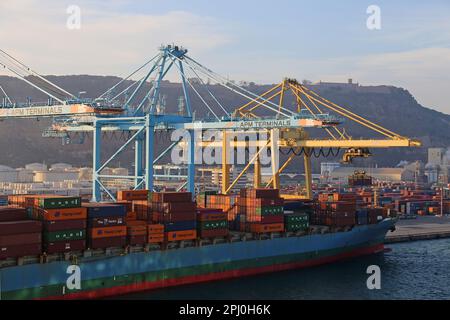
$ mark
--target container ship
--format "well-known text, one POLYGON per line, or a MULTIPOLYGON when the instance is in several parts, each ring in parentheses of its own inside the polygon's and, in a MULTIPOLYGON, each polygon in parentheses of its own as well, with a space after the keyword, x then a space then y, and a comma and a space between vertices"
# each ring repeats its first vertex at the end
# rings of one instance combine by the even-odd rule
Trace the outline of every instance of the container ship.
POLYGON ((211 192, 200 193, 194 201, 190 192, 155 193, 144 190, 119 191, 116 203, 83 203, 79 197, 28 195, 9 196, 7 205, 0 208, 0 299, 87 299, 122 295, 134 292, 166 287, 247 276, 329 263, 348 258, 382 252, 386 233, 395 228, 396 219, 393 212, 382 208, 363 207, 357 204, 356 195, 338 193, 322 194, 314 201, 288 201, 281 198, 277 189, 244 189, 234 195, 222 195, 211 192))

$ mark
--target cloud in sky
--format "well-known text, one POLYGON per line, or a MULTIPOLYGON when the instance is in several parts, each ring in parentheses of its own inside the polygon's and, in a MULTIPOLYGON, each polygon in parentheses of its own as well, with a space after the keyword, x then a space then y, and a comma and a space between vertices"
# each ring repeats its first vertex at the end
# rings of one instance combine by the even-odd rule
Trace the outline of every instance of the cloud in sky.
POLYGON ((409 90, 422 104, 450 114, 450 90, 446 87, 450 80, 450 22, 442 17, 442 8, 435 15, 431 9, 421 16, 424 8, 418 8, 401 16, 402 8, 391 8, 392 4, 382 4, 383 28, 380 32, 368 32, 365 28, 365 7, 359 3, 350 5, 344 4, 348 17, 326 11, 326 5, 319 11, 318 4, 300 5, 299 19, 294 7, 282 13, 277 9, 278 18, 263 10, 270 8, 266 2, 261 0, 258 17, 246 16, 247 12, 253 12, 256 8, 249 2, 240 2, 238 13, 235 5, 221 4, 220 10, 209 2, 192 0, 192 9, 183 2, 154 1, 145 2, 124 0, 100 1, 78 0, 1 0, 0 5, 0 36, 2 48, 21 59, 38 71, 45 74, 81 74, 124 75, 154 55, 160 44, 177 43, 189 48, 192 56, 212 69, 233 79, 269 83, 277 83, 286 76, 317 81, 345 81, 348 77, 367 85, 380 84, 401 86, 409 90), (73 4, 80 5, 82 12, 82 30, 70 30, 66 29, 67 7, 73 4), (326 14, 320 20, 314 13, 326 14))
POLYGON ((58 5, 49 0, 19 0, 0 3, 0 12, 7 13, 0 20, 0 38, 6 51, 10 52, 45 74, 111 74, 116 75, 125 74, 135 66, 155 55, 157 48, 168 41, 194 48, 196 52, 206 52, 229 42, 232 38, 212 17, 200 16, 184 11, 172 11, 162 14, 129 14, 106 10, 100 6, 90 6, 87 1, 79 1, 81 10, 81 30, 70 30, 65 26, 69 15, 65 12, 68 6, 62 2, 58 5))

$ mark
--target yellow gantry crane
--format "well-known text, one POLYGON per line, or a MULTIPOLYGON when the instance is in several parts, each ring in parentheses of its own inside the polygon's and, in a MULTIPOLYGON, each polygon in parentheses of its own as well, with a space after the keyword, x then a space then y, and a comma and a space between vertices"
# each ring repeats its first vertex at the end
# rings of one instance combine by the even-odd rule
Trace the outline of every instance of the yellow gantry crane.
POLYGON ((402 136, 360 116, 322 97, 294 79, 284 79, 281 83, 260 95, 258 99, 249 102, 234 111, 234 116, 242 118, 259 119, 264 118, 257 113, 260 106, 269 102, 278 104, 279 111, 287 109, 284 105, 287 93, 290 92, 295 100, 296 112, 300 114, 308 113, 312 119, 322 119, 325 114, 332 112, 347 120, 351 120, 374 132, 380 134, 381 138, 373 139, 354 139, 346 132, 345 128, 338 128, 339 122, 323 121, 326 125, 317 127, 325 130, 329 138, 312 138, 304 128, 274 128, 268 129, 268 141, 239 141, 227 139, 227 130, 223 131, 222 141, 203 142, 203 146, 218 146, 222 148, 222 183, 221 190, 223 194, 228 194, 247 170, 253 165, 254 169, 254 188, 264 187, 280 189, 280 175, 288 166, 296 156, 303 155, 304 159, 305 179, 305 193, 301 195, 282 195, 287 198, 312 199, 312 181, 311 156, 316 153, 326 155, 324 150, 328 148, 329 152, 334 148, 344 150, 342 162, 349 163, 356 157, 367 157, 371 155, 369 148, 414 147, 420 147, 422 142, 402 136), (227 162, 227 149, 237 147, 256 147, 258 151, 249 161, 233 182, 230 178, 231 165, 227 162), (275 152, 271 152, 272 160, 272 176, 266 184, 262 185, 261 173, 260 152, 266 148, 273 150, 280 149, 289 149, 291 154, 282 164, 274 165, 275 157, 275 152))

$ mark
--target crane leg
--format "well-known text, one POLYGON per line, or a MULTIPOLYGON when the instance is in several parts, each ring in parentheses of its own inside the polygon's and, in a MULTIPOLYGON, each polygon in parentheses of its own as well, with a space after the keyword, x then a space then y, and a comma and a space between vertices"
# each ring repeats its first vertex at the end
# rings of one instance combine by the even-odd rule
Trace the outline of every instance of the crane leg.
POLYGON ((279 129, 271 129, 270 137, 271 157, 272 172, 273 182, 272 184, 274 189, 280 189, 279 167, 279 156, 278 152, 279 148, 278 146, 279 136, 279 129))
POLYGON ((195 197, 195 142, 194 131, 190 131, 190 138, 189 145, 188 158, 189 156, 188 163, 188 178, 187 191, 192 193, 192 197, 195 197))
POLYGON ((309 148, 305 150, 304 158, 305 176, 305 178, 306 198, 311 200, 312 198, 312 180, 311 161, 310 150, 309 148))
POLYGON ((258 155, 256 159, 255 158, 254 169, 254 188, 260 188, 261 184, 261 167, 260 158, 258 155))
POLYGON ((97 171, 100 169, 101 163, 101 142, 102 132, 101 125, 96 122, 94 124, 93 147, 93 166, 92 189, 92 202, 97 202, 101 201, 101 187, 99 181, 99 176, 97 176, 101 173, 97 171))
POLYGON ((146 124, 146 158, 145 156, 146 163, 145 182, 147 190, 152 191, 153 191, 154 182, 153 179, 153 173, 154 151, 154 126, 150 126, 150 120, 149 115, 147 115, 146 124))
MULTIPOLYGON (((135 177, 142 177, 143 173, 143 151, 144 141, 141 136, 135 139, 135 177)), ((135 178, 135 188, 138 189, 142 189, 142 187, 141 178, 135 178)))
POLYGON ((227 194, 230 183, 230 166, 228 162, 228 148, 229 144, 228 144, 226 131, 224 130, 222 133, 222 183, 221 187, 222 191, 222 194, 227 194))

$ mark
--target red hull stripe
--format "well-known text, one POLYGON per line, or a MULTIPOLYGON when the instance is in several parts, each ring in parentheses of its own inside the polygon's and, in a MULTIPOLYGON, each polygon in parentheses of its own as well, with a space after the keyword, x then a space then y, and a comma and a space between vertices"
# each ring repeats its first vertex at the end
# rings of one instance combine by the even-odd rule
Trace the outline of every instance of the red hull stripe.
POLYGON ((55 296, 43 298, 43 300, 68 299, 92 299, 111 296, 117 296, 135 292, 143 291, 174 286, 212 281, 253 275, 287 270, 291 269, 302 268, 326 264, 353 257, 381 252, 384 250, 384 244, 382 243, 377 245, 358 249, 332 256, 292 263, 266 266, 261 267, 227 271, 214 273, 176 278, 150 282, 145 282, 122 286, 119 286, 88 291, 68 294, 64 296, 55 296))

